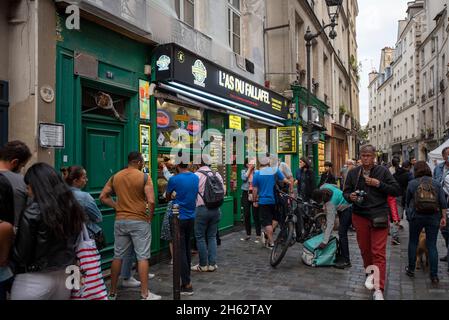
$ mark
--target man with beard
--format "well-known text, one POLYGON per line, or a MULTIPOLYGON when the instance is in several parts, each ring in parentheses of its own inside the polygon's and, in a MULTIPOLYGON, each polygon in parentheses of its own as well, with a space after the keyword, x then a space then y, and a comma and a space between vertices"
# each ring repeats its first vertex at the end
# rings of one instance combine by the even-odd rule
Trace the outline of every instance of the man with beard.
POLYGON ((4 175, 7 178, 13 189, 14 197, 14 211, 15 215, 14 224, 17 228, 19 217, 26 205, 27 199, 27 188, 23 177, 20 173, 32 156, 30 150, 26 144, 20 141, 10 141, 0 149, 0 173, 4 175))

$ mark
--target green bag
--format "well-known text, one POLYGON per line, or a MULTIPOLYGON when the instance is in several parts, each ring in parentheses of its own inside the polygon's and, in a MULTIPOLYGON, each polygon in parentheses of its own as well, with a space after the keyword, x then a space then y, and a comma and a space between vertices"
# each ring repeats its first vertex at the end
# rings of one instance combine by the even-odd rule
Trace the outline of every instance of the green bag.
POLYGON ((324 232, 304 242, 303 247, 302 259, 303 263, 309 266, 316 267, 334 266, 338 250, 338 241, 336 237, 331 237, 327 245, 324 249, 319 249, 318 247, 322 242, 324 238, 324 232))

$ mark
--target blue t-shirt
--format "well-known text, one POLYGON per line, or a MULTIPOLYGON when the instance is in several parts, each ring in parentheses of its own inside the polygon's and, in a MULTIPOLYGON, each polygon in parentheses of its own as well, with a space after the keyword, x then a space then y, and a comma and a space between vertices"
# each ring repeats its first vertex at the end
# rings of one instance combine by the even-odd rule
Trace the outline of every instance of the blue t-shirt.
POLYGON ((169 179, 167 189, 167 194, 171 194, 174 190, 176 193, 176 197, 173 201, 173 204, 178 204, 180 209, 180 214, 179 219, 181 220, 194 219, 195 217, 196 201, 198 192, 199 182, 199 178, 194 174, 190 172, 177 174, 169 179))
POLYGON ((279 169, 271 167, 267 167, 262 169, 255 172, 253 179, 253 187, 258 188, 259 204, 262 205, 275 205, 274 188, 276 180, 275 173, 278 181, 283 181, 285 178, 281 171, 279 169))

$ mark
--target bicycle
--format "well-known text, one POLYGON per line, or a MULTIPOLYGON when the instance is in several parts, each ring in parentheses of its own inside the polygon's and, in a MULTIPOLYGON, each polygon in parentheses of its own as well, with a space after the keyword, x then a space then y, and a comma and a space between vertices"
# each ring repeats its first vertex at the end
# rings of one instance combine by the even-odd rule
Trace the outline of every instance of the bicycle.
POLYGON ((312 200, 309 202, 305 202, 300 198, 296 198, 292 197, 286 193, 280 191, 279 196, 287 207, 285 219, 281 219, 280 224, 280 231, 275 241, 270 257, 270 263, 272 267, 276 267, 282 260, 286 253, 288 248, 292 246, 297 242, 302 243, 315 236, 323 232, 326 226, 326 214, 322 211, 322 207, 317 203, 312 200), (297 204, 297 208, 293 208, 293 203, 297 204), (295 232, 296 234, 296 239, 293 238, 295 232))

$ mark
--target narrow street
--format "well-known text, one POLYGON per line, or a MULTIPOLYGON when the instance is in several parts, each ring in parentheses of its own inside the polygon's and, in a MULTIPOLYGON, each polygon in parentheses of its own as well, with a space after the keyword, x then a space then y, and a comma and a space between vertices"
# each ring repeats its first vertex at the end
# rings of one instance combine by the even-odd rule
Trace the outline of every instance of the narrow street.
MULTIPOLYGON (((355 236, 355 232, 350 232, 349 237, 352 262, 352 268, 343 270, 332 268, 313 268, 305 266, 300 260, 302 245, 297 244, 289 249, 285 258, 277 268, 273 269, 269 263, 269 251, 253 241, 247 242, 239 240, 246 234, 242 231, 229 234, 222 237, 222 244, 218 249, 218 264, 219 268, 217 272, 197 273, 192 271, 192 280, 194 291, 194 295, 190 297, 182 296, 181 300, 367 300, 371 299, 371 294, 364 286, 364 276, 362 260, 360 255, 355 236)), ((388 245, 387 286, 385 294, 385 300, 449 300, 449 275, 447 271, 447 263, 439 262, 440 283, 438 288, 432 288, 428 274, 420 270, 415 271, 415 279, 408 278, 404 271, 407 261, 408 232, 406 227, 401 233, 401 245, 395 246, 388 245)), ((156 278, 149 281, 150 290, 160 295, 165 299, 173 299, 172 284, 172 269, 167 260, 150 267, 151 272, 156 274, 156 278)), ((139 288, 135 289, 119 289, 118 300, 130 300, 139 299, 139 288)), ((444 251, 444 240, 439 235, 438 248, 440 256, 444 251)), ((192 263, 196 264, 198 258, 194 255, 192 263)))

